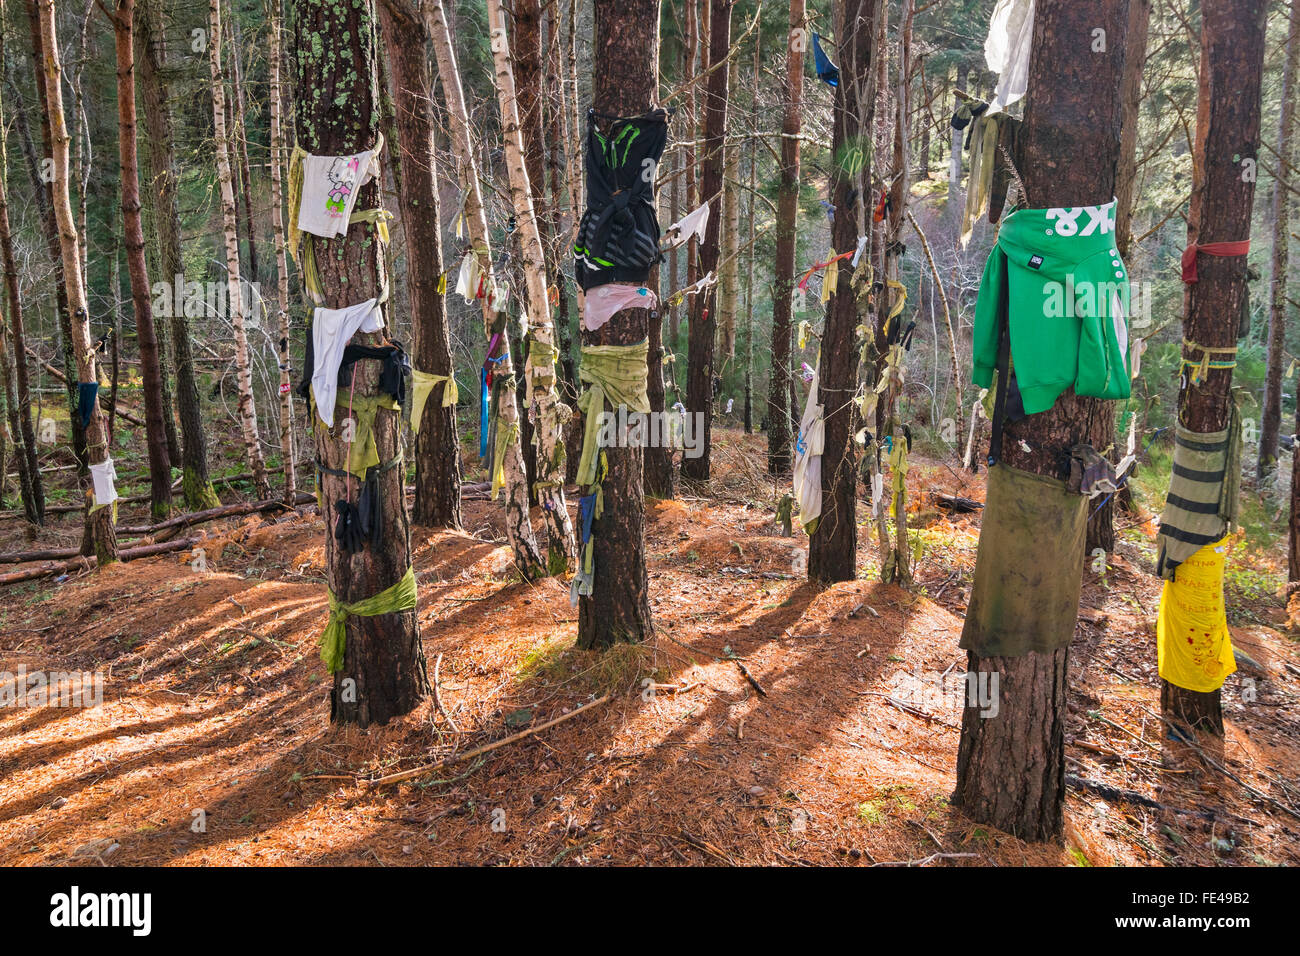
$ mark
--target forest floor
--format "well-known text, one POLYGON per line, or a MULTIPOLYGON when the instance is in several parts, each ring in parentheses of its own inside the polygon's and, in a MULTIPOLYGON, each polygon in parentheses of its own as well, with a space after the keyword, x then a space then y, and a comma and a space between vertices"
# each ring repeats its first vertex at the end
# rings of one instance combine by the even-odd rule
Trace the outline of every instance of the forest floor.
MULTIPOLYGON (((1031 844, 972 821, 950 805, 962 710, 959 698, 933 689, 965 668, 958 642, 974 564, 980 516, 939 510, 933 492, 983 499, 983 478, 917 454, 908 481, 920 557, 912 590, 877 582, 874 535, 862 527, 858 581, 818 588, 794 570, 807 537, 783 538, 773 516, 774 486, 761 477, 766 439, 726 430, 715 437, 715 481, 676 500, 648 503, 647 544, 656 639, 603 654, 575 650, 576 615, 562 581, 521 582, 513 571, 498 504, 467 498, 464 534, 412 529, 422 638, 450 722, 430 701, 408 717, 366 731, 330 725, 327 674, 316 649, 327 614, 323 573, 324 523, 313 513, 255 516, 206 525, 208 571, 195 571, 187 551, 0 589, 0 670, 93 671, 105 675, 103 705, 93 708, 0 708, 0 865, 561 864, 1296 865, 1300 859, 1300 645, 1288 638, 1280 587, 1286 555, 1238 542, 1229 583, 1234 643, 1246 656, 1223 690, 1227 735, 1218 770, 1188 752, 1172 753, 1160 722, 1154 624, 1161 583, 1151 574, 1155 526, 1151 515, 1117 514, 1119 544, 1104 575, 1088 567, 1070 669, 1066 772, 1082 779, 1069 789, 1064 844, 1031 844), (546 722, 606 694, 610 702, 485 755, 407 782, 367 789, 357 781, 415 768, 546 722)), ((41 544, 76 544, 81 516, 70 514, 42 533, 41 544)), ((20 519, 0 520, 0 548, 27 548, 20 519)))

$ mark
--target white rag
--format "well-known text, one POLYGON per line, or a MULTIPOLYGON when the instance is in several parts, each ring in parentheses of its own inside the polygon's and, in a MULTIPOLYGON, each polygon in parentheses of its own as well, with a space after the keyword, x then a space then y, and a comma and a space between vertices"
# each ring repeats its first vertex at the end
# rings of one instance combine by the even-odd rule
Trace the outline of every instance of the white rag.
POLYGON ((702 242, 706 231, 710 209, 709 204, 705 203, 668 227, 665 233, 665 238, 669 249, 688 243, 692 237, 696 237, 702 242))
POLYGON ((1020 99, 1027 91, 1030 54, 1034 20, 1034 0, 998 0, 991 18, 989 31, 985 44, 985 55, 988 68, 999 75, 994 99, 989 107, 988 114, 997 113, 1020 99))
POLYGON ((599 329, 616 313, 623 310, 636 308, 653 309, 657 307, 658 301, 656 294, 644 286, 636 286, 628 284, 613 283, 595 287, 585 293, 581 326, 586 331, 593 332, 599 329))
POLYGON ((462 296, 467 304, 473 303, 476 297, 480 280, 482 274, 477 255, 471 252, 466 254, 462 259, 456 285, 454 291, 462 296))
POLYGON ((796 450, 793 480, 793 490, 799 505, 799 521, 804 528, 820 516, 822 504, 821 469, 821 460, 824 447, 824 406, 818 402, 818 376, 814 374, 796 442, 796 450))
POLYGON ((340 310, 315 308, 312 325, 313 361, 312 389, 317 407, 317 414, 325 425, 332 428, 336 398, 338 373, 344 350, 352 336, 359 331, 369 333, 377 332, 384 327, 382 312, 377 299, 373 298, 359 304, 340 310))
POLYGON ((96 464, 90 464, 89 469, 92 478, 95 504, 97 506, 109 505, 118 498, 114 483, 116 476, 113 459, 107 457, 104 462, 96 464))
POLYGON ((348 156, 322 156, 308 155, 303 158, 303 183, 297 226, 301 230, 327 239, 345 234, 361 187, 379 173, 378 156, 380 145, 372 149, 348 156))

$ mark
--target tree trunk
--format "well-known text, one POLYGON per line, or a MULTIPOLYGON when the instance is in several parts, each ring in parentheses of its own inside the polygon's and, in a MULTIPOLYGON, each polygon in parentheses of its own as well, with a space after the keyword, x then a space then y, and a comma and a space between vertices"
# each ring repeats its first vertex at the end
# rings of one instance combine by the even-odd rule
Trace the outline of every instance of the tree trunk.
MULTIPOLYGON (((439 290, 443 268, 441 224, 434 143, 433 77, 427 50, 428 32, 421 14, 409 0, 382 0, 379 10, 391 70, 403 171, 399 191, 400 210, 406 238, 407 278, 412 316, 414 362, 418 369, 435 375, 454 376, 445 298, 439 290)), ((461 476, 455 405, 444 405, 445 389, 452 387, 450 382, 435 387, 425 406, 415 449, 416 471, 413 519, 418 526, 459 528, 461 476)))
MULTIPOLYGON (((453 148, 458 159, 461 182, 465 192, 464 215, 469 231, 471 247, 489 287, 495 282, 489 235, 470 135, 469 121, 450 32, 442 0, 428 0, 425 7, 429 33, 435 53, 447 108, 451 116, 450 129, 453 148)), ((505 449, 506 530, 513 551, 516 568, 525 579, 530 580, 542 575, 544 566, 529 518, 529 495, 524 463, 519 441, 509 441, 505 449)), ((514 383, 514 373, 505 335, 505 312, 497 313, 488 298, 480 299, 483 310, 485 333, 490 343, 495 333, 501 333, 499 343, 489 357, 501 359, 495 365, 496 373, 505 383, 514 383)), ((521 425, 513 387, 499 389, 500 411, 505 428, 521 425)))
POLYGON ((246 119, 246 109, 242 57, 242 38, 238 17, 232 15, 230 19, 231 71, 233 136, 239 171, 241 202, 247 243, 250 282, 260 282, 255 221, 252 208, 252 190, 251 169, 248 157, 246 119))
MULTIPOLYGON (((645 517, 642 484, 642 450, 638 447, 604 448, 610 470, 602 485, 603 515, 593 523, 595 580, 592 596, 580 598, 577 645, 583 648, 604 648, 618 642, 639 642, 652 632, 645 550, 645 517)), ((593 107, 597 113, 619 116, 645 115, 657 101, 660 0, 594 0, 595 21, 593 107)), ((643 308, 618 311, 598 331, 581 333, 585 345, 631 345, 648 339, 651 311, 643 308)))
MULTIPOLYGON (((964 197, 960 194, 963 165, 962 157, 964 137, 967 129, 951 129, 950 143, 947 209, 956 220, 960 220, 964 197)), ((965 92, 968 85, 969 68, 965 63, 959 62, 956 67, 955 89, 965 92)))
POLYGON ((1285 59, 1281 79, 1277 147, 1278 165, 1272 198, 1273 234, 1269 289, 1270 299, 1265 397, 1261 423, 1257 476, 1262 490, 1266 476, 1276 467, 1281 417, 1282 372, 1286 361, 1284 356, 1287 320, 1287 274, 1290 221, 1290 203, 1286 180, 1287 166, 1292 155, 1296 74, 1300 64, 1300 3, 1293 2, 1291 6, 1285 59))
MULTIPOLYGON (((7 203, 7 156, 6 137, 0 134, 0 263, 4 271, 15 368, 15 411, 19 426, 14 432, 16 452, 20 459, 20 480, 23 475, 23 502, 27 520, 37 525, 45 524, 44 482, 41 473, 31 412, 25 322, 7 203)), ((7 61, 0 64, 0 95, 7 79, 7 61)), ((4 1, 0 0, 0 32, 4 24, 4 1)), ((5 128, 4 109, 0 104, 0 129, 5 128)))
MULTIPOLYGON (((79 241, 69 196, 69 138, 64 117, 59 49, 57 41, 53 0, 39 0, 39 17, 43 70, 52 153, 51 197, 58 228, 67 302, 72 312, 70 324, 78 382, 96 382, 85 290, 81 280, 79 241)), ((116 560, 118 550, 111 506, 95 508, 88 504, 82 553, 94 553, 101 567, 116 560)), ((89 423, 85 430, 89 463, 99 465, 109 458, 102 414, 97 399, 92 408, 89 423)))
POLYGON ((775 476, 787 475, 792 471, 791 384, 791 344, 800 167, 800 142, 804 53, 810 41, 806 23, 805 0, 791 0, 787 56, 775 240, 771 348, 772 353, 768 393, 768 472, 775 476))
MULTIPOLYGON (((732 141, 728 146, 724 129, 722 196, 721 200, 722 214, 718 295, 719 348, 722 354, 724 370, 728 360, 735 357, 739 301, 739 251, 740 215, 738 182, 740 149, 736 142, 736 132, 732 131, 732 141)), ((728 74, 729 90, 738 87, 738 57, 733 57, 724 68, 728 74)), ((736 126, 733 114, 731 126, 736 126)))
POLYGON ((175 399, 179 414, 182 451, 182 497, 188 510, 199 511, 221 504, 209 477, 206 432, 194 367, 189 326, 182 300, 184 281, 174 132, 167 83, 163 70, 167 59, 159 0, 146 0, 136 27, 139 51, 136 64, 139 75, 149 147, 151 182, 150 193, 156 197, 154 224, 157 234, 159 272, 170 289, 173 306, 170 311, 171 341, 175 362, 175 399))
MULTIPOLYGON (((293 45, 296 134, 301 147, 316 155, 349 155, 374 146, 379 135, 378 28, 374 0, 361 0, 341 15, 331 0, 292 0, 289 30, 293 45), (347 71, 337 68, 342 61, 351 65, 347 71)), ((335 674, 331 698, 331 721, 369 726, 409 712, 430 692, 415 608, 372 616, 351 615, 347 620, 343 668, 335 674)), ((403 489, 403 467, 384 470, 378 478, 385 541, 355 553, 344 552, 331 533, 326 534, 326 563, 330 590, 344 603, 373 597, 398 583, 411 568, 409 520, 403 489)), ((304 241, 314 243, 326 307, 343 308, 377 296, 385 283, 382 247, 374 224, 355 224, 342 237, 326 240, 305 234, 304 241)), ((384 464, 401 456, 400 413, 379 409, 374 424, 378 455, 384 464)), ((346 462, 347 445, 342 439, 339 415, 332 430, 315 421, 316 452, 324 466, 339 470, 346 462)), ((324 513, 333 517, 337 501, 354 500, 356 480, 324 474, 321 487, 324 513)), ((353 366, 354 395, 378 395, 379 363, 366 361, 353 366)), ((357 209, 378 208, 382 175, 361 188, 357 209)), ((382 333, 356 335, 353 340, 370 346, 382 341, 382 333)))
POLYGON ((517 38, 518 62, 529 64, 526 103, 518 102, 505 14, 499 0, 487 0, 489 24, 494 24, 492 47, 511 197, 521 251, 527 301, 527 331, 529 342, 526 370, 528 411, 534 426, 532 437, 536 451, 537 471, 536 492, 548 533, 547 571, 555 576, 567 571, 577 549, 564 495, 565 461, 562 426, 571 417, 570 409, 559 401, 555 386, 557 379, 554 329, 551 320, 547 284, 549 272, 534 197, 544 191, 542 138, 541 134, 540 5, 534 0, 518 5, 516 17, 526 25, 517 38), (526 146, 521 121, 520 105, 527 107, 523 115, 533 133, 526 146))
POLYGON ((236 210, 226 126, 224 78, 221 57, 222 38, 220 0, 209 0, 209 25, 208 50, 210 60, 217 170, 221 195, 227 272, 227 306, 234 337, 238 387, 238 414, 247 458, 250 464, 256 497, 263 500, 271 496, 262 453, 254 400, 240 276, 240 262, 236 226, 236 210))
MULTIPOLYGON (((710 478, 711 439, 715 350, 719 297, 717 285, 692 297, 688 334, 688 376, 686 409, 702 423, 702 454, 697 457, 684 457, 681 468, 683 477, 702 482, 710 478)), ((722 199, 729 71, 724 63, 710 73, 706 83, 704 114, 704 151, 700 180, 701 201, 709 203, 710 211, 706 232, 699 250, 699 273, 703 276, 718 269, 722 223, 722 199)), ((708 63, 721 65, 730 48, 731 13, 736 0, 711 0, 708 63)))
POLYGON ((123 217, 123 234, 141 362, 151 494, 151 513, 159 519, 166 518, 172 503, 170 464, 165 433, 160 358, 152 311, 151 291, 145 258, 145 243, 141 212, 139 172, 137 148, 133 30, 135 0, 117 0, 113 19, 117 65, 117 92, 119 123, 119 154, 121 173, 121 205, 123 217))
MULTIPOLYGON (((830 298, 822 337, 818 389, 819 400, 824 406, 825 443, 821 461, 822 511, 814 533, 810 536, 808 570, 811 581, 847 581, 855 577, 857 537, 856 516, 857 456, 854 441, 855 406, 851 403, 857 388, 860 349, 854 331, 861 322, 847 260, 830 298)), ((840 59, 840 81, 834 96, 830 198, 835 208, 831 243, 836 252, 854 249, 865 225, 863 183, 870 180, 864 173, 871 151, 861 148, 870 135, 873 107, 871 71, 878 57, 888 57, 885 47, 874 50, 881 0, 843 0, 836 29, 840 59)))
MULTIPOLYGON (((1255 177, 1251 167, 1258 157, 1247 155, 1259 141, 1267 0, 1206 0, 1202 8, 1201 54, 1193 184, 1188 220, 1188 245, 1242 240, 1250 236, 1255 177)), ((1245 257, 1198 256, 1198 282, 1184 284, 1183 340, 1211 348, 1233 347, 1237 343, 1240 315, 1248 292, 1245 257)), ((1226 429, 1230 419, 1232 368, 1211 369, 1204 380, 1194 385, 1185 371, 1179 393, 1179 422, 1198 434, 1226 429)), ((1166 719, 1185 729, 1223 737, 1220 692, 1198 693, 1162 681, 1161 706, 1166 719)), ((1183 349, 1185 361, 1199 362, 1202 355, 1183 349)))
MULTIPOLYGON (((1114 195, 1119 152, 1121 83, 1129 0, 1103 0, 1086 6, 1065 0, 1037 0, 1021 155, 1015 158, 1023 180, 1028 208, 1069 207, 1106 204, 1114 195), (1105 51, 1093 49, 1097 28, 1104 31, 1105 51), (1094 38, 1081 48, 1079 37, 1094 38)), ((964 709, 953 802, 973 818, 1029 840, 1058 840, 1063 828, 1064 790, 1064 731, 1069 645, 1049 652, 1030 652, 1020 657, 983 657, 968 651, 968 671, 997 673, 1000 705, 997 719, 985 719, 969 701, 964 709)), ((1089 435, 1106 404, 1066 391, 1051 409, 1005 427, 1002 461, 1015 468, 1063 480, 1067 476, 1069 448, 1089 435)), ((983 528, 993 529, 1001 514, 985 509, 983 528)), ((977 563, 976 579, 989 571, 977 563)), ((1083 557, 1080 553, 1077 572, 1081 577, 1083 557)))
MULTIPOLYGON (((64 265, 52 183, 36 156, 27 125, 26 111, 20 108, 15 111, 16 123, 27 159, 33 188, 40 206, 48 254, 54 268, 55 302, 61 339, 73 453, 78 465, 78 475, 84 478, 88 461, 86 432, 77 413, 77 371, 79 367, 73 348, 74 333, 72 328, 73 314, 68 301, 68 283, 62 272, 64 265)), ((44 44, 38 10, 38 0, 27 0, 32 42, 32 59, 38 105, 40 110, 43 148, 42 158, 54 163, 54 148, 51 126, 51 107, 45 78, 44 44)))
POLYGON ((271 155, 270 159, 271 177, 272 224, 277 270, 277 305, 279 393, 280 401, 280 444, 284 470, 284 502, 291 505, 296 499, 296 456, 294 438, 294 411, 290 352, 289 276, 283 200, 282 173, 287 164, 286 148, 283 132, 281 78, 282 44, 282 21, 281 0, 269 0, 270 38, 268 57, 271 155))

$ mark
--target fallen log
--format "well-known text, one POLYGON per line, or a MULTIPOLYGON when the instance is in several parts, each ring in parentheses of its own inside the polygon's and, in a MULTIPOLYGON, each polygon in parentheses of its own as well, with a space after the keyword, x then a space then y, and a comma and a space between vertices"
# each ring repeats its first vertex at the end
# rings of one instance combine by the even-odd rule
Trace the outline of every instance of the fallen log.
MULTIPOLYGON (((117 533, 123 536, 151 536, 171 530, 177 530, 224 517, 244 515, 286 507, 281 499, 238 503, 176 516, 152 525, 128 526, 118 526, 117 533)), ((0 564, 16 564, 37 561, 76 558, 81 551, 77 548, 43 549, 0 554, 0 564)), ((296 501, 299 505, 314 502, 315 496, 299 491, 296 501)))
MULTIPOLYGON (((186 527, 225 517, 244 515, 288 507, 281 498, 258 501, 237 503, 185 514, 178 515, 151 525, 127 526, 119 526, 117 530, 120 535, 151 536, 167 530, 186 527)), ((316 501, 315 496, 304 492, 297 492, 295 504, 303 504, 316 501)), ((8 556, 0 555, 0 562, 7 563, 4 559, 8 556)))
MULTIPOLYGON (((97 558, 93 556, 79 556, 68 560, 53 562, 34 568, 0 574, 0 586, 17 583, 70 571, 90 570, 97 567, 97 558)), ((189 538, 122 549, 119 552, 119 560, 127 561, 186 549, 207 540, 205 536, 200 535, 189 538)))

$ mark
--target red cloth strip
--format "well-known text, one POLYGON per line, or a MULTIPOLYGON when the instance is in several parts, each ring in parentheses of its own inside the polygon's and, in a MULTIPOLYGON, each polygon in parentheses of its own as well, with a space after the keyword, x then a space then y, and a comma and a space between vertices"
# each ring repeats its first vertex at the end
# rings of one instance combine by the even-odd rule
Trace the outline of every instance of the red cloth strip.
POLYGON ((1193 283, 1198 281, 1197 263, 1197 254, 1203 254, 1224 257, 1244 256, 1249 252, 1250 240, 1220 242, 1189 246, 1182 255, 1182 280, 1186 283, 1193 283))
POLYGON ((831 259, 813 266, 806 271, 798 284, 798 288, 806 291, 807 285, 812 275, 818 271, 827 267, 833 262, 851 257, 855 254, 856 249, 835 256, 831 259))

